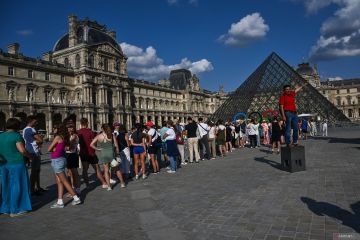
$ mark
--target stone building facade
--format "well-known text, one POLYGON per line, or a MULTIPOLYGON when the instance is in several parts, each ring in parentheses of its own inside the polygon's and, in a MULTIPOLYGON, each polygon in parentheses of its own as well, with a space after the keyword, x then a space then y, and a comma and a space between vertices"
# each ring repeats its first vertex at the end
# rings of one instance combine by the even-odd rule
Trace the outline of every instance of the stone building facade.
POLYGON ((329 80, 320 82, 320 78, 317 72, 316 68, 311 67, 308 63, 301 63, 296 70, 303 78, 307 80, 324 96, 348 117, 352 121, 360 121, 360 78, 355 79, 333 80, 329 80))
POLYGON ((56 42, 53 51, 43 54, 42 58, 30 58, 21 54, 19 44, 9 44, 7 53, 0 49, 0 131, 4 128, 5 120, 10 117, 18 117, 25 121, 26 117, 32 113, 38 116, 40 129, 51 131, 53 124, 71 118, 79 127, 79 121, 83 116, 89 119, 91 128, 99 130, 101 123, 123 122, 129 129, 135 122, 144 122, 151 119, 160 125, 164 120, 173 119, 179 119, 184 123, 186 116, 201 117, 209 117, 222 103, 227 96, 222 92, 210 92, 200 88, 198 78, 187 70, 177 70, 172 72, 169 80, 163 80, 158 83, 135 79, 128 76, 126 63, 127 59, 116 39, 116 33, 110 30, 94 21, 84 20, 78 20, 76 16, 68 16, 69 31, 56 42), (174 75, 183 75, 182 84, 177 83, 178 78, 171 79, 174 75))

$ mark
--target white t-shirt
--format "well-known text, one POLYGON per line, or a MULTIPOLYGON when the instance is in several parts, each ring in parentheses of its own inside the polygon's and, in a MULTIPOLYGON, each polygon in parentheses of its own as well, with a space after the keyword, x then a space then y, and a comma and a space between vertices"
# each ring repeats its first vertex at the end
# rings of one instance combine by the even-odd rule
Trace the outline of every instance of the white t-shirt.
POLYGON ((166 132, 167 136, 164 140, 166 141, 169 140, 174 140, 176 139, 176 135, 174 130, 173 128, 169 128, 166 132))
POLYGON ((215 137, 215 132, 216 128, 214 125, 212 128, 211 126, 209 133, 209 137, 210 139, 214 139, 215 137))
POLYGON ((159 134, 157 132, 154 128, 150 128, 150 129, 147 133, 151 138, 153 143, 159 136, 159 134), (154 135, 155 133, 155 137, 154 135))
POLYGON ((225 126, 224 125, 220 125, 216 128, 219 130, 224 130, 225 128, 225 126))
POLYGON ((198 127, 201 137, 207 134, 210 129, 209 126, 205 123, 198 123, 198 127))

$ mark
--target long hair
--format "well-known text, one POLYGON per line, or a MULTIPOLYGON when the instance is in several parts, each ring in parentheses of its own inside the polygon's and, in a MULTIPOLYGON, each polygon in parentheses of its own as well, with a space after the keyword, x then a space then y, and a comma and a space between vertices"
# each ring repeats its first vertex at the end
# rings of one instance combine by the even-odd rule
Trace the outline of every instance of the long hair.
POLYGON ((102 128, 108 139, 112 139, 112 131, 111 127, 107 124, 103 124, 102 127, 102 128))
POLYGON ((68 131, 65 125, 60 123, 61 124, 55 124, 53 128, 58 130, 56 135, 61 137, 65 143, 65 145, 69 145, 70 140, 70 136, 68 131))

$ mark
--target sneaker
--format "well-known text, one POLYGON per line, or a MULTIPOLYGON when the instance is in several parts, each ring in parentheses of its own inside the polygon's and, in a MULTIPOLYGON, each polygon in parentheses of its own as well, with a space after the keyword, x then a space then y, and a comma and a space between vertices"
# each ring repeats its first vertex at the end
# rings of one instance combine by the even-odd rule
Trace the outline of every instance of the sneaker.
POLYGON ((139 175, 136 175, 135 178, 137 181, 139 179, 139 175))
POLYGON ((217 158, 213 157, 209 160, 213 160, 217 158))
POLYGON ((176 171, 170 170, 168 170, 167 173, 176 173, 176 171))
POLYGON ((165 168, 168 170, 172 169, 168 166, 168 167, 165 168))
POLYGON ((187 162, 182 162, 181 165, 187 165, 187 162))
POLYGON ((103 189, 107 189, 108 187, 109 186, 105 184, 103 185, 102 186, 103 189))
POLYGON ((76 201, 75 198, 71 203, 73 206, 81 204, 81 200, 79 197, 76 201))
POLYGON ((108 186, 107 191, 112 191, 112 189, 113 188, 109 187, 108 186))
POLYGON ((64 208, 64 204, 58 204, 57 202, 55 203, 49 207, 52 208, 54 209, 55 208, 64 208))
POLYGON ((116 184, 116 180, 110 179, 110 184, 116 184))
POLYGON ((23 211, 25 212, 15 213, 17 214, 11 213, 10 212, 10 217, 17 217, 22 216, 28 213, 27 211, 23 211))
POLYGON ((199 160, 203 161, 206 159, 203 158, 199 160))
POLYGON ((122 183, 120 184, 121 188, 125 188, 126 187, 125 183, 122 183))
POLYGON ((147 177, 146 173, 145 175, 144 173, 142 176, 142 179, 146 179, 147 177))

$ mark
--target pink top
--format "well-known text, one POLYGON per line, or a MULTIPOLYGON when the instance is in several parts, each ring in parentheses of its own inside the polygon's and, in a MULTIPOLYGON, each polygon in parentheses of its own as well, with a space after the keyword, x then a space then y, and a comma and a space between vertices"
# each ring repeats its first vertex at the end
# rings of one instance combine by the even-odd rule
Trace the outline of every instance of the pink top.
POLYGON ((55 152, 54 150, 51 154, 51 158, 54 159, 62 157, 64 157, 65 153, 65 143, 63 140, 61 143, 57 143, 55 146, 55 152))

